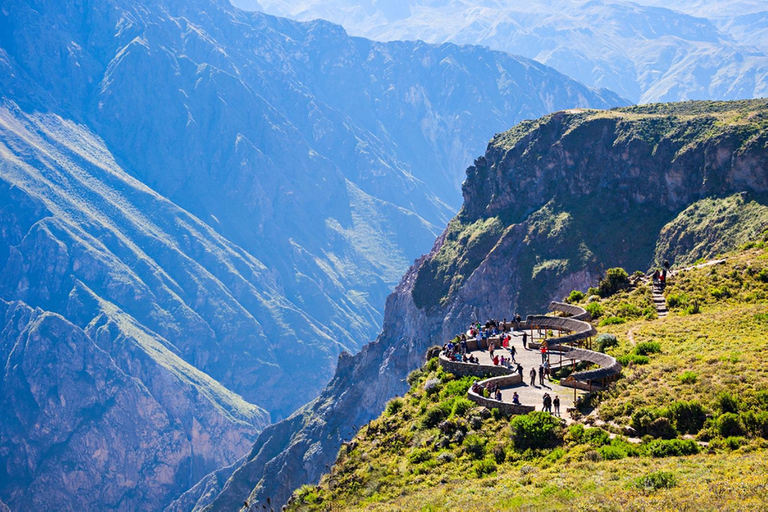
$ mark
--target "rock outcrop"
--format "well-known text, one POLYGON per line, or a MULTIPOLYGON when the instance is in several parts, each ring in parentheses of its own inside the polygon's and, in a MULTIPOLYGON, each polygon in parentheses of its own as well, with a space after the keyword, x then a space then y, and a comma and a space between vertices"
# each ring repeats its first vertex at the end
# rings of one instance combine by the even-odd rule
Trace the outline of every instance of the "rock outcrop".
MULTIPOLYGON (((230 510, 248 499, 251 504, 284 503, 298 485, 317 481, 352 430, 378 415, 389 398, 406 391, 406 374, 418 367, 428 346, 442 343, 476 318, 503 318, 518 310, 522 315, 544 309, 550 300, 562 298, 570 289, 591 287, 605 269, 616 266, 646 270, 657 257, 686 260, 685 253, 659 251, 666 224, 681 221, 680 212, 709 197, 725 197, 742 192, 760 205, 768 193, 767 100, 745 102, 690 103, 637 107, 608 111, 565 111, 519 125, 493 139, 484 155, 467 172, 462 210, 438 239, 431 253, 417 261, 388 299, 382 335, 356 355, 341 357, 335 377, 320 397, 292 417, 263 431, 250 453, 214 498, 212 479, 206 495, 197 499, 197 509, 230 510)), ((721 221, 716 210, 696 223, 717 225, 721 221)))

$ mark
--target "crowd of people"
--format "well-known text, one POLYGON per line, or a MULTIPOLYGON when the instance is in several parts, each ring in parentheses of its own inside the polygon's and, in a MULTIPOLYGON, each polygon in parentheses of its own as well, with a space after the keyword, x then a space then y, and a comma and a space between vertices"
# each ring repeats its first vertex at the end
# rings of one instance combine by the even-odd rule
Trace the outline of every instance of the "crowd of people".
MULTIPOLYGON (((475 344, 478 350, 486 350, 482 347, 487 347, 489 358, 495 366, 504 366, 523 376, 524 369, 522 364, 516 361, 517 349, 512 343, 512 331, 520 329, 521 318, 516 314, 512 321, 503 320, 499 321, 491 319, 484 324, 473 322, 465 333, 458 334, 443 346, 442 354, 452 361, 475 364, 479 364, 479 359, 472 354, 475 344)), ((545 379, 551 381, 549 357, 550 353, 545 339, 540 346, 541 363, 538 368, 532 367, 530 371, 530 385, 535 387, 537 376, 540 386, 545 387, 545 379)), ((497 384, 491 381, 484 385, 475 380, 471 388, 473 392, 482 396, 487 396, 498 401, 502 401, 502 394, 497 384)), ((552 397, 546 392, 543 397, 543 410, 559 416, 560 400, 558 396, 552 397)), ((511 402, 516 405, 521 405, 518 393, 514 391, 511 402)), ((523 330, 522 337, 523 348, 527 350, 527 333, 523 330)))

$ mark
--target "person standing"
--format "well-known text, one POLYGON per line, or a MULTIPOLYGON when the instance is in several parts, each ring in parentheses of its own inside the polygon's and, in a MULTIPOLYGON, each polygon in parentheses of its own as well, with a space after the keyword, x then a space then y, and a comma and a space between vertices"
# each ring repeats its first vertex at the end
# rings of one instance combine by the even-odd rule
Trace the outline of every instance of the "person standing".
POLYGON ((510 343, 509 348, 509 352, 513 361, 515 361, 516 352, 516 348, 512 345, 510 343))
POLYGON ((560 400, 558 396, 556 395, 553 402, 555 412, 556 416, 560 417, 560 400))
POLYGON ((543 386, 544 384, 544 369, 543 365, 540 365, 539 370, 539 377, 540 385, 543 386))
POLYGON ((522 338, 522 342, 524 349, 527 349, 527 332, 524 331, 523 334, 522 338))
POLYGON ((535 386, 536 372, 535 368, 531 368, 530 375, 530 384, 531 386, 535 386))
POLYGON ((544 407, 544 411, 549 412, 551 415, 552 411, 552 400, 551 396, 547 393, 546 392, 543 399, 544 407))

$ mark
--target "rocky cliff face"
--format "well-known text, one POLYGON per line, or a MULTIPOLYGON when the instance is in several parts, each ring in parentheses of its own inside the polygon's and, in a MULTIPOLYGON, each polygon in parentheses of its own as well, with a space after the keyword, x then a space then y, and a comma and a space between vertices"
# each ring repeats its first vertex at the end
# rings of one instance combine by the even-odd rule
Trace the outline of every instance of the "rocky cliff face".
MULTIPOLYGON (((718 236, 727 209, 710 208, 709 216, 690 215, 690 208, 712 201, 745 201, 764 216, 768 177, 768 101, 655 105, 608 111, 565 111, 517 126, 492 140, 485 155, 468 169, 464 190, 464 206, 437 241, 430 254, 416 262, 387 301, 383 333, 357 355, 341 357, 335 377, 320 397, 289 419, 264 430, 248 456, 214 498, 215 479, 184 496, 187 506, 195 500, 199 509, 230 510, 247 499, 258 508, 268 498, 282 504, 299 484, 317 481, 351 430, 378 415, 389 398, 406 391, 405 376, 420 364, 425 350, 459 331, 472 319, 508 316, 516 310, 524 315, 544 310, 549 300, 562 298, 569 290, 593 285, 604 269, 614 266, 646 270, 657 257, 686 262, 688 248, 668 244, 670 226, 693 225, 684 219, 695 217, 697 237, 718 236)), ((754 230, 768 227, 757 215, 754 230)))

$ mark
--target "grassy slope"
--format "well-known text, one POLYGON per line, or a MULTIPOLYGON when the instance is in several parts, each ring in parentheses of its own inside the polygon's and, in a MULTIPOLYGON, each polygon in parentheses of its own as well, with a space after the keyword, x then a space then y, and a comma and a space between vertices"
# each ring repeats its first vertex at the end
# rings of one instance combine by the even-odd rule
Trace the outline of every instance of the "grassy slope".
POLYGON ((604 317, 626 315, 627 323, 599 328, 617 335, 619 343, 609 351, 618 356, 632 353, 643 342, 658 342, 661 353, 650 353, 648 364, 628 366, 616 386, 584 407, 584 424, 606 421, 602 426, 619 434, 632 425, 645 435, 641 444, 628 443, 620 436, 610 442, 601 428, 588 428, 581 436, 575 428, 563 429, 564 439, 554 448, 521 450, 514 442, 510 419, 492 416, 481 420, 477 409, 465 408, 463 390, 469 381, 452 380, 432 363, 410 377, 414 388, 379 418, 361 430, 350 446, 343 448, 330 476, 325 476, 319 487, 305 487, 296 493, 293 509, 363 508, 374 510, 491 510, 532 506, 548 509, 603 510, 694 509, 705 510, 766 510, 768 503, 768 379, 768 253, 762 241, 729 255, 727 263, 684 272, 672 279, 666 294, 674 306, 668 319, 647 319, 641 314, 649 302, 649 290, 642 287, 630 293, 623 292, 601 301, 604 317), (684 420, 670 412, 672 402, 694 402, 704 415, 689 428, 687 438, 702 441, 699 455, 659 457, 652 455, 656 437, 684 437, 684 420), (467 431, 463 440, 428 424, 431 409, 441 408, 458 431, 467 431), (677 484, 665 489, 663 475, 654 486, 637 479, 660 471, 670 473, 677 484), (677 427, 677 432, 663 434, 648 425, 648 418, 670 416, 656 425, 677 427), (424 391, 427 379, 441 379, 433 393, 424 391), (700 305, 699 314, 690 314, 694 301, 700 305))

